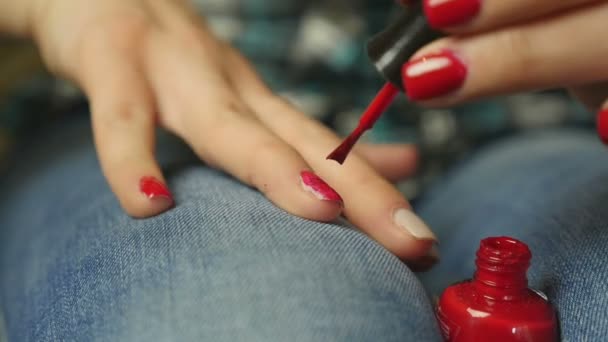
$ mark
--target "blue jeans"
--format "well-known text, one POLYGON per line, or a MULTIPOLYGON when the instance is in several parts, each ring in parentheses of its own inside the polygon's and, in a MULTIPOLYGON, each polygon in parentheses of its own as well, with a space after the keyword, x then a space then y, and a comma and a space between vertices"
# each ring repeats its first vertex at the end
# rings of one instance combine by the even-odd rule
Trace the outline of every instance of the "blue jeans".
POLYGON ((515 138, 486 149, 459 166, 417 204, 417 210, 436 231, 441 241, 442 262, 431 272, 418 276, 374 241, 344 224, 325 224, 292 217, 266 201, 263 196, 226 175, 202 166, 188 151, 170 139, 164 139, 159 155, 179 205, 165 214, 145 220, 132 219, 123 213, 100 173, 87 128, 77 124, 54 131, 20 152, 19 161, 2 181, 3 194, 0 203, 0 306, 5 334, 9 341, 438 341, 440 337, 432 309, 432 298, 451 282, 472 276, 474 252, 482 236, 510 234, 527 242, 534 253, 529 284, 546 292, 557 307, 565 341, 602 341, 608 332, 608 248, 608 153, 589 133, 565 131, 515 138))

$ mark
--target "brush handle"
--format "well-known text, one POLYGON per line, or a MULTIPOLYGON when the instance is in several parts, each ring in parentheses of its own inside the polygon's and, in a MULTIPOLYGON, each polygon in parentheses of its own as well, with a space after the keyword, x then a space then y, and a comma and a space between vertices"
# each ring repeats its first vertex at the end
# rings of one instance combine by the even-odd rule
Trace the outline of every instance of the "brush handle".
POLYGON ((417 1, 405 7, 393 22, 383 31, 377 34, 370 39, 367 44, 367 54, 379 73, 388 81, 402 90, 404 90, 402 82, 401 71, 402 66, 412 57, 415 52, 425 45, 440 37, 442 34, 434 30, 429 26, 423 12, 421 1, 417 1))
POLYGON ((360 119, 359 124, 356 130, 361 130, 361 135, 365 131, 371 129, 380 117, 391 104, 399 93, 400 89, 388 81, 377 94, 373 101, 369 105, 360 119))

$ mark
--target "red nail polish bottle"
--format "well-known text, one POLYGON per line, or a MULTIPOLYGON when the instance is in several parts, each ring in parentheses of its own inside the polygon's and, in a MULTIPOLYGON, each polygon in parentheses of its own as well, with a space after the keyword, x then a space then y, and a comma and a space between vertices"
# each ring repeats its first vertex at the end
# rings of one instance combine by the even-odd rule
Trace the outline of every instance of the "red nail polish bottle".
POLYGON ((533 342, 558 341, 558 336, 556 315, 545 295, 540 292, 528 288, 526 272, 530 264, 531 253, 527 245, 515 239, 507 237, 493 237, 482 240, 477 255, 476 264, 477 268, 473 279, 458 283, 447 288, 441 296, 437 310, 437 316, 445 341, 458 342, 464 341, 469 342, 486 341, 495 342, 520 341, 533 342))

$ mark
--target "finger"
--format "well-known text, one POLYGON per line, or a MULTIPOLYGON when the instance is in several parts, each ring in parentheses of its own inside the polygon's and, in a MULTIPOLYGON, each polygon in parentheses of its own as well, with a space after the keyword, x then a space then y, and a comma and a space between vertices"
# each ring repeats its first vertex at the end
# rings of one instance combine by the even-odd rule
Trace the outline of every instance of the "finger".
POLYGON ((512 0, 507 1, 501 0, 424 0, 424 10, 429 23, 433 27, 437 29, 444 29, 452 33, 465 33, 485 31, 550 15, 560 11, 598 2, 598 0, 512 0))
MULTIPOLYGON (((195 48, 182 46, 167 37, 158 35, 151 43, 148 53, 148 73, 160 101, 164 124, 184 139, 205 162, 227 172, 246 184, 258 188, 271 202, 293 214, 318 221, 331 221, 341 213, 343 203, 340 195, 313 173, 309 165, 287 144, 263 126, 250 112, 249 108, 240 101, 221 74, 221 66, 204 62, 209 60, 197 53, 195 48)), ((212 54, 214 47, 206 46, 212 54)))
POLYGON ((418 160, 418 154, 415 146, 404 144, 361 144, 355 146, 354 151, 367 161, 378 173, 391 182, 396 182, 407 178, 411 176, 416 172, 418 160))
POLYGON ((89 50, 86 58, 81 81, 91 102, 93 127, 96 146, 103 171, 110 185, 126 212, 135 217, 147 217, 161 213, 173 205, 173 198, 166 185, 159 167, 154 157, 154 129, 155 123, 153 102, 143 76, 137 69, 131 57, 119 49, 103 49, 103 51, 89 50))
POLYGON ((405 260, 413 260, 427 253, 436 239, 434 235, 422 220, 415 215, 406 199, 388 182, 381 176, 361 157, 354 153, 342 167, 335 162, 324 160, 327 153, 340 143, 339 138, 329 130, 305 115, 297 111, 293 107, 273 96, 255 74, 252 69, 242 57, 231 49, 227 49, 230 54, 230 76, 233 83, 243 98, 255 111, 260 120, 274 132, 292 145, 317 172, 342 195, 345 200, 344 213, 348 220, 399 257, 405 260), (241 82, 242 77, 257 81, 241 82))
POLYGON ((424 48, 409 62, 405 64, 402 70, 405 89, 409 98, 433 106, 449 105, 476 98, 512 92, 557 87, 568 87, 597 82, 608 78, 608 45, 603 42, 604 23, 608 21, 608 1, 593 7, 584 8, 546 20, 463 38, 444 38, 424 48), (563 42, 567 36, 567 43, 556 43, 563 42))

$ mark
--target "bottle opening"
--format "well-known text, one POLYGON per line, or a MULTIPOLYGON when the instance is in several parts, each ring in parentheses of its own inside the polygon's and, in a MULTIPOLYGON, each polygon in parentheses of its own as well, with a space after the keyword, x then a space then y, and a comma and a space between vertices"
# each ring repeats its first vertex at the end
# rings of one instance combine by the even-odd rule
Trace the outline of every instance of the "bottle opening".
POLYGON ((507 266, 511 265, 515 266, 518 265, 528 267, 531 257, 531 252, 526 244, 513 238, 502 236, 504 237, 493 237, 487 238, 481 241, 479 249, 477 253, 478 260, 499 265, 507 266))
POLYGON ((485 296, 500 299, 513 299, 523 292, 527 287, 527 278, 526 273, 530 264, 531 256, 530 250, 526 244, 513 238, 503 236, 501 237, 493 237, 487 238, 481 241, 477 254, 476 264, 477 268, 474 279, 477 287, 485 296))

